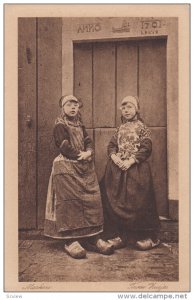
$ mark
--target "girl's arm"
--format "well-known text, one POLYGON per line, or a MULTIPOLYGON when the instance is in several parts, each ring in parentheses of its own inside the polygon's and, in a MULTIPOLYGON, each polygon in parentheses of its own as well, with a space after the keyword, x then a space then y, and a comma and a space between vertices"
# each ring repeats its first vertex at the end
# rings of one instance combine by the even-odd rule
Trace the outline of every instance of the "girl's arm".
POLYGON ((67 130, 63 124, 57 124, 54 128, 53 134, 54 136, 56 146, 59 148, 61 154, 70 159, 76 160, 78 157, 79 151, 70 145, 70 139, 69 134, 67 130))
POLYGON ((117 130, 112 137, 109 143, 107 149, 108 155, 110 158, 112 154, 116 154, 118 151, 118 144, 117 142, 118 130, 117 130))
POLYGON ((93 153, 94 155, 93 144, 91 138, 89 137, 87 132, 85 128, 85 126, 82 126, 83 131, 84 143, 84 150, 86 151, 81 151, 79 155, 78 160, 84 160, 91 161, 92 159, 93 153))
POLYGON ((140 144, 138 152, 134 155, 136 156, 134 157, 137 163, 140 163, 148 159, 152 152, 152 147, 151 132, 145 124, 143 124, 140 135, 140 144))
POLYGON ((123 161, 116 155, 118 151, 118 144, 117 140, 118 136, 118 128, 112 137, 108 145, 107 149, 108 155, 117 166, 122 169, 123 165, 123 161))
POLYGON ((135 159, 137 163, 143 162, 144 161, 148 159, 151 154, 152 150, 152 142, 150 138, 146 138, 141 141, 140 146, 138 151, 135 155, 135 159))
POLYGON ((83 126, 83 130, 84 142, 85 151, 91 151, 92 155, 94 151, 93 143, 87 132, 85 128, 85 126, 83 126))

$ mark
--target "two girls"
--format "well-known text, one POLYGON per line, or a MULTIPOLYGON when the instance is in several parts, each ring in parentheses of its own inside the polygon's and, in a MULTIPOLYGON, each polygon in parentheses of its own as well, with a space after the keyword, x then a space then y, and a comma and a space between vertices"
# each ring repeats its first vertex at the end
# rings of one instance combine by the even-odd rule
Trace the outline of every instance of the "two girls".
POLYGON ((103 212, 100 191, 95 172, 93 160, 93 148, 92 143, 82 123, 79 110, 80 103, 75 96, 70 95, 61 97, 60 104, 63 114, 56 120, 53 135, 60 154, 54 160, 48 188, 44 234, 48 236, 64 240, 64 249, 72 258, 86 258, 86 249, 97 251, 102 254, 112 254, 114 250, 123 247, 132 234, 136 232, 136 248, 143 250, 147 250, 159 244, 157 233, 159 226, 159 221, 156 209, 151 173, 147 159, 151 155, 152 146, 150 132, 139 118, 139 106, 138 101, 135 97, 129 96, 124 98, 121 104, 122 124, 113 136, 108 146, 108 152, 109 158, 102 186, 102 194, 104 205, 104 212, 108 223, 114 224, 115 231, 113 238, 106 242, 100 237, 103 230, 103 212))

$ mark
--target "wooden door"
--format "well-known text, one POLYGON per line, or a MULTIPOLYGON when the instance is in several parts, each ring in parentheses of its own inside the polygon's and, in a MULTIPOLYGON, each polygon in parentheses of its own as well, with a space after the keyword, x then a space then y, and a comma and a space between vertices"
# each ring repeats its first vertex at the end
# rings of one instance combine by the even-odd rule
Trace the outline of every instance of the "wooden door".
POLYGON ((105 42, 74 44, 74 92, 76 96, 81 98, 84 106, 82 112, 83 120, 89 130, 94 138, 95 150, 95 161, 98 178, 100 181, 103 175, 107 159, 106 151, 107 145, 115 129, 120 123, 120 113, 119 109, 121 100, 125 95, 138 95, 140 100, 141 116, 152 131, 153 145, 153 152, 150 159, 159 214, 167 216, 168 212, 167 181, 167 164, 166 125, 166 41, 163 39, 153 40, 149 40, 136 42, 132 41, 122 42, 105 42))
POLYGON ((54 144, 52 132, 56 117, 61 114, 58 103, 62 92, 62 68, 61 64, 62 58, 62 39, 61 41, 62 22, 61 18, 20 18, 18 24, 18 55, 19 59, 18 64, 18 128, 19 138, 18 142, 19 148, 19 188, 19 229, 32 229, 43 228, 48 182, 52 166, 52 161, 58 152, 54 144))
POLYGON ((18 182, 19 216, 19 227, 22 229, 36 229, 37 200, 36 196, 37 176, 37 148, 36 137, 37 125, 36 102, 36 74, 37 70, 36 59, 36 18, 19 18, 18 21, 18 96, 18 151, 18 182))

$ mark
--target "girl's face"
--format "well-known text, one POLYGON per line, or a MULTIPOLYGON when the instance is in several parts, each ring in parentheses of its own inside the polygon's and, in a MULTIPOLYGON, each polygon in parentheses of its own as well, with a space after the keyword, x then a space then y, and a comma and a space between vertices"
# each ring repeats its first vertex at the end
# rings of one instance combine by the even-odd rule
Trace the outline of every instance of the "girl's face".
POLYGON ((121 110, 122 115, 125 119, 129 121, 129 120, 133 119, 136 115, 136 109, 134 105, 130 103, 125 103, 127 104, 122 105, 121 110))
POLYGON ((75 117, 77 114, 79 109, 79 105, 76 101, 72 100, 68 101, 63 107, 63 110, 66 115, 70 117, 75 117))

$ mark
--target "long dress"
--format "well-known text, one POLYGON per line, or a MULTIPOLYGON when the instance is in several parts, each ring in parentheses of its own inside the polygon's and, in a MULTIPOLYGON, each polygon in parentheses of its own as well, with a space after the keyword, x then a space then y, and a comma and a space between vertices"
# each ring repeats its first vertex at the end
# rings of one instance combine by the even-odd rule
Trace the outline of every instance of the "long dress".
POLYGON ((143 232, 144 236, 148 235, 152 232, 157 232, 160 226, 159 221, 154 193, 152 176, 149 164, 146 160, 147 160, 151 153, 152 149, 151 133, 147 127, 139 120, 134 120, 136 121, 127 122, 121 125, 117 130, 111 139, 108 146, 108 153, 109 159, 105 171, 105 175, 101 184, 101 188, 103 201, 106 224, 106 228, 112 229, 112 231, 139 232, 143 232), (122 160, 128 159, 132 156, 135 160, 135 163, 126 171, 122 171, 112 160, 110 157, 113 153, 117 154, 122 160))
POLYGON ((80 238, 94 236, 103 231, 103 212, 100 191, 94 167, 94 163, 92 159, 89 161, 81 161, 77 160, 80 151, 86 151, 89 149, 93 151, 92 142, 87 133, 84 126, 79 122, 74 122, 66 118, 64 119, 59 118, 54 128, 54 136, 55 142, 61 153, 54 159, 48 188, 45 217, 44 231, 44 235, 55 238, 64 239, 80 238))

